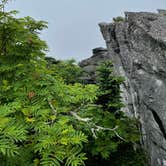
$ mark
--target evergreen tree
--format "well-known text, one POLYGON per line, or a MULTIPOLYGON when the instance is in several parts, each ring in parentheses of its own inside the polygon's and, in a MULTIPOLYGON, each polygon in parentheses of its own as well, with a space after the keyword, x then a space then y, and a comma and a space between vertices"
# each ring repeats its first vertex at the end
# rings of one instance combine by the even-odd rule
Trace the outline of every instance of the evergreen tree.
POLYGON ((120 109, 124 106, 121 100, 121 96, 120 85, 123 83, 124 79, 123 77, 114 76, 113 73, 113 66, 111 61, 105 61, 98 67, 97 72, 97 84, 99 87, 99 91, 97 103, 98 104, 102 105, 103 109, 110 112, 115 113, 120 112, 120 109))
MULTIPOLYGON (((98 91, 97 96, 96 105, 95 109, 88 110, 92 113, 95 118, 95 123, 105 128, 96 128, 94 131, 93 136, 90 132, 88 139, 91 140, 89 144, 85 145, 85 149, 89 156, 89 160, 87 161, 87 165, 91 165, 99 163, 95 165, 104 165, 102 164, 108 165, 111 160, 110 158, 113 153, 117 151, 121 145, 127 144, 131 147, 133 147, 133 143, 139 141, 139 133, 137 124, 138 124, 137 120, 127 117, 122 111, 124 104, 122 103, 120 87, 124 80, 124 78, 113 75, 113 66, 110 61, 106 61, 101 63, 97 70, 97 79, 98 91), (95 133, 98 129, 100 132, 95 133)), ((95 129, 95 125, 94 128, 95 129)))

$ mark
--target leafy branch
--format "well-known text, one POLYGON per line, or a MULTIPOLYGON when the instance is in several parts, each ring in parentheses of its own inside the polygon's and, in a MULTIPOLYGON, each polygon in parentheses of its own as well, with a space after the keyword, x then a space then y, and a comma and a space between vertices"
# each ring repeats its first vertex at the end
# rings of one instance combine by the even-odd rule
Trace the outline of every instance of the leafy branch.
MULTIPOLYGON (((99 132, 101 130, 106 131, 110 131, 114 132, 115 135, 120 139, 124 141, 127 141, 122 137, 120 136, 116 130, 120 127, 118 126, 113 127, 115 128, 107 128, 97 125, 93 122, 90 123, 92 124, 90 125, 95 126, 90 129, 94 138, 97 139, 97 136, 95 132, 99 132)), ((92 121, 93 118, 90 118, 86 117, 88 118, 83 118, 78 115, 75 111, 70 111, 70 113, 73 117, 79 121, 86 122, 87 124, 91 121, 92 121)))

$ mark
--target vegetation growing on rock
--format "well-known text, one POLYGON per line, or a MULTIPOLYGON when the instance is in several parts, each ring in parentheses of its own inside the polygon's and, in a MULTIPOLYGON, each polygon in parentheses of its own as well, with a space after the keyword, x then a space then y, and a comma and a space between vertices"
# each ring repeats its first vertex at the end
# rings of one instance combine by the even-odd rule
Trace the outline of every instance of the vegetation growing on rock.
POLYGON ((123 17, 120 16, 113 18, 113 20, 115 23, 120 22, 122 22, 126 19, 123 17))

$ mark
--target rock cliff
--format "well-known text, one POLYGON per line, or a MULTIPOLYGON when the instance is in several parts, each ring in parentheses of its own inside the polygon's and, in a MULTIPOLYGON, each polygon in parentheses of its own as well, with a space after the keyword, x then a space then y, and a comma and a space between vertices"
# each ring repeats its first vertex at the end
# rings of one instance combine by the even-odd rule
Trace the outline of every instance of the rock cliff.
POLYGON ((111 59, 114 65, 115 70, 115 74, 124 76, 126 81, 122 86, 122 92, 123 99, 126 104, 126 108, 125 111, 131 116, 137 117, 141 121, 142 139, 142 143, 147 150, 150 157, 150 166, 166 166, 166 10, 158 10, 158 13, 138 12, 125 12, 125 19, 119 22, 107 23, 100 23, 99 25, 108 49, 103 55, 103 57, 99 54, 87 60, 82 62, 83 66, 89 70, 88 66, 93 65, 104 59, 111 59))

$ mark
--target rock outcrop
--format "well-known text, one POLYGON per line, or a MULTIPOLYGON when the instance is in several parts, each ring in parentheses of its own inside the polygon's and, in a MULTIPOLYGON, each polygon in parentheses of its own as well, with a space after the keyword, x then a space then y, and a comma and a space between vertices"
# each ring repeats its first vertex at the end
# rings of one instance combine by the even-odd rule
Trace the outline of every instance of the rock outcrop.
POLYGON ((97 62, 106 59, 111 59, 114 65, 115 70, 115 74, 123 76, 126 80, 122 88, 123 94, 123 99, 126 104, 126 112, 131 116, 137 117, 141 121, 142 139, 142 145, 146 148, 150 158, 150 166, 166 166, 166 10, 158 10, 158 13, 138 12, 126 12, 124 21, 109 23, 100 23, 99 25, 107 46, 108 52, 106 50, 102 57, 98 53, 91 58, 85 61, 83 61, 81 65, 88 71, 93 70, 97 62))
POLYGON ((97 48, 96 48, 92 50, 93 54, 92 57, 91 57, 80 62, 79 65, 84 71, 84 73, 82 79, 85 81, 83 82, 90 83, 95 83, 96 72, 96 68, 99 64, 100 63, 103 61, 110 59, 109 55, 108 54, 108 50, 105 48, 99 47, 97 48))
POLYGON ((166 166, 166 10, 159 10, 158 9, 159 13, 137 12, 125 12, 125 20, 121 22, 116 22, 108 24, 104 23, 99 24, 104 38, 106 42, 108 50, 108 55, 114 63, 115 71, 116 74, 124 76, 126 79, 126 81, 122 87, 123 93, 123 98, 127 106, 127 112, 140 119, 142 126, 142 142, 146 148, 149 154, 150 158, 150 166, 166 166))

